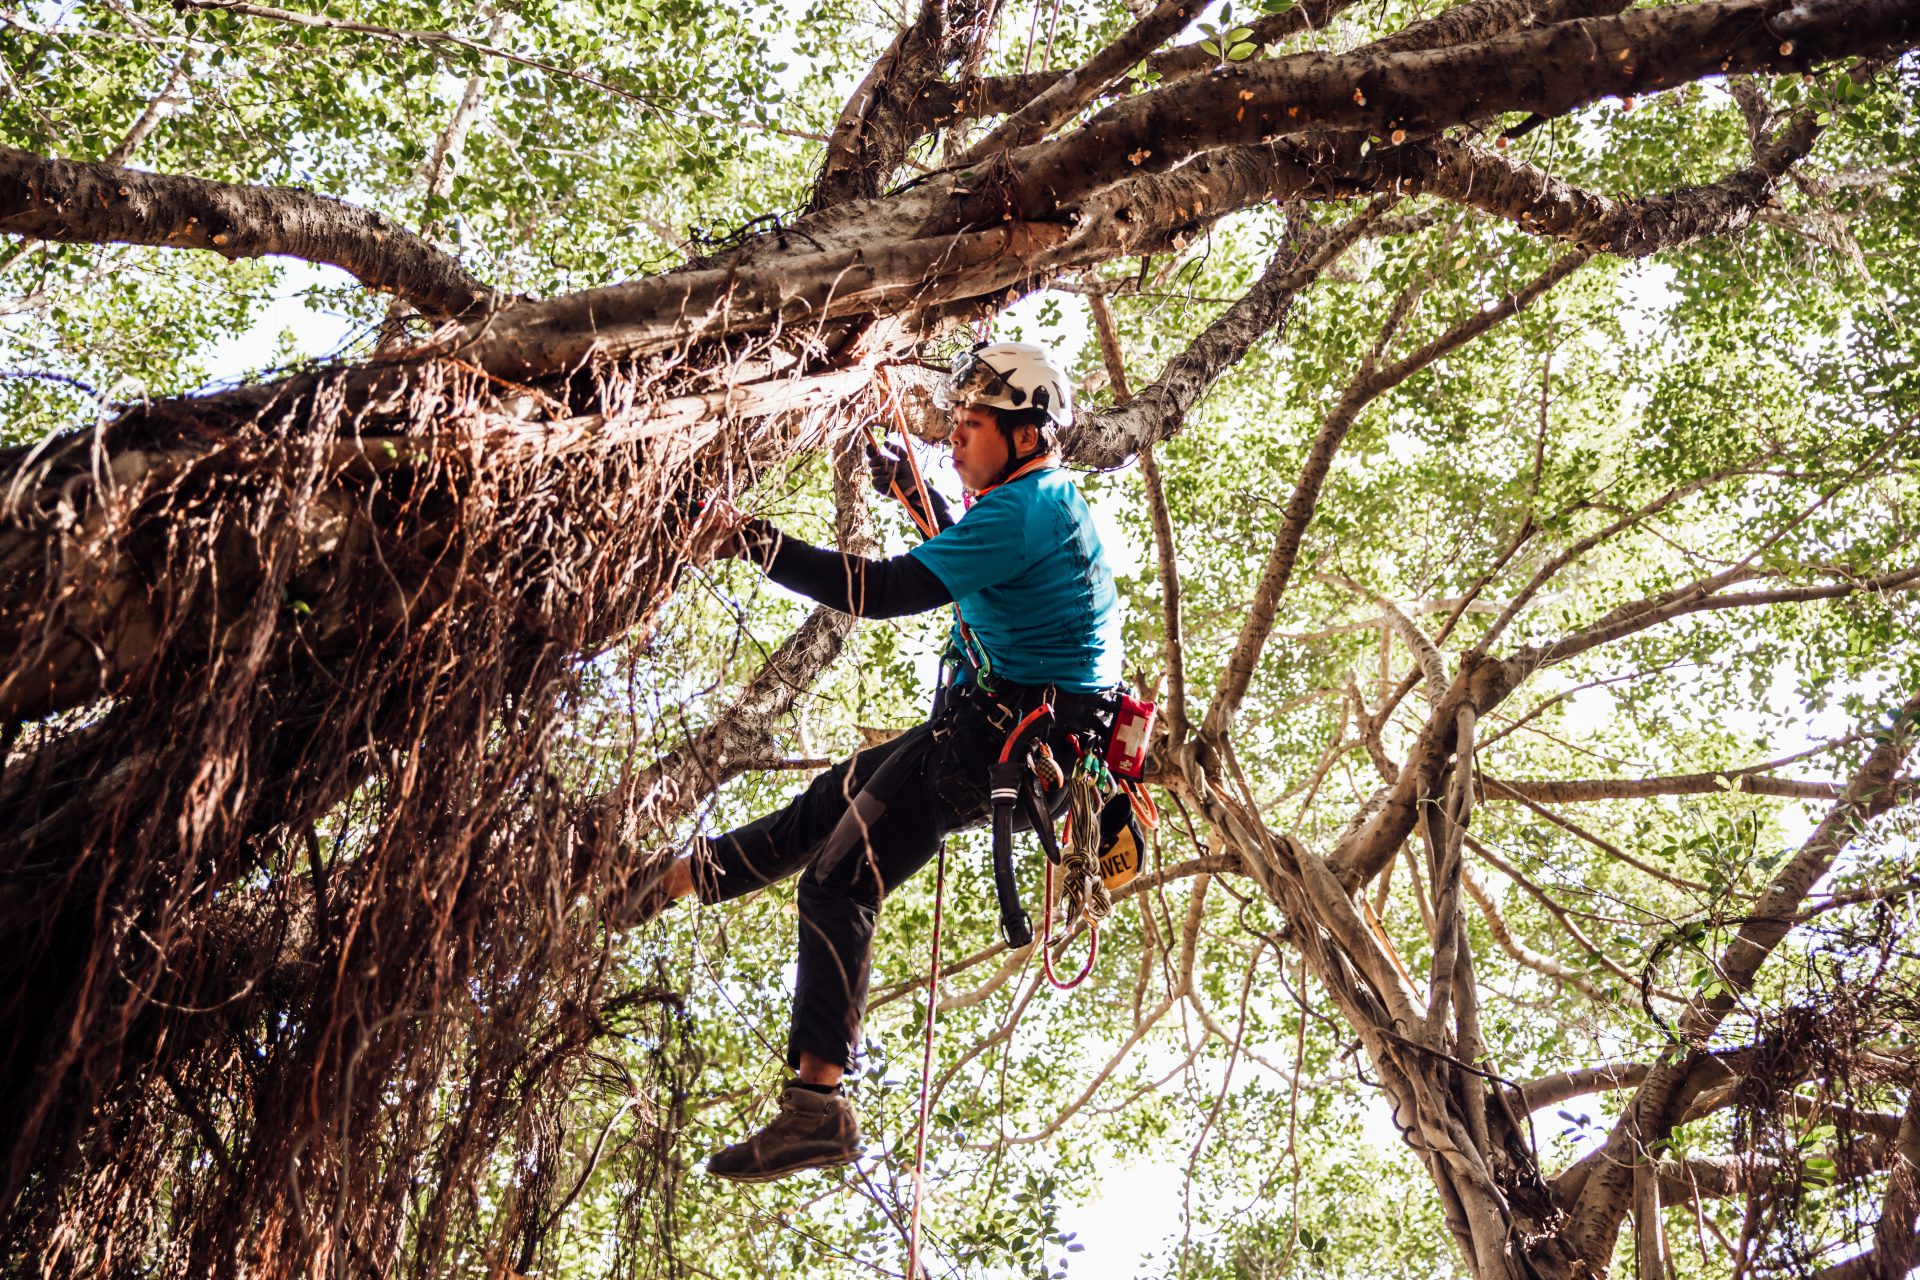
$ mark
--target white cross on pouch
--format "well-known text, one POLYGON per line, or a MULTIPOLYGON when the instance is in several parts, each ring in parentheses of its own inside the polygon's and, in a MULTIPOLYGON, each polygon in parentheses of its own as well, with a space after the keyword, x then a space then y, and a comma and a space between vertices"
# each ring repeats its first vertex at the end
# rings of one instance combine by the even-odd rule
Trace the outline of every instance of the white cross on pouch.
POLYGON ((1125 750, 1127 758, 1131 760, 1141 755, 1144 751, 1146 744, 1146 721, 1139 717, 1129 717, 1116 726, 1115 735, 1116 740, 1125 750))

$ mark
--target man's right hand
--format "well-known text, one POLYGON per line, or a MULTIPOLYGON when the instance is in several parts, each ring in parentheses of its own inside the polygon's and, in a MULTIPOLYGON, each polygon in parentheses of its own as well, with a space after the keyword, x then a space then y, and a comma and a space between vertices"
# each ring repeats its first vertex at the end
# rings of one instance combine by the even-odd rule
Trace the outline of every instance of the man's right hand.
POLYGON ((713 504, 712 519, 713 553, 716 558, 760 557, 777 543, 781 535, 770 522, 744 514, 723 498, 713 504))
POLYGON ((905 453, 889 445, 876 445, 870 441, 867 446, 866 456, 873 489, 882 496, 910 496, 913 491, 913 473, 905 453))
POLYGON ((930 488, 923 488, 923 482, 916 476, 909 458, 904 450, 897 451, 890 445, 877 446, 870 441, 867 447, 867 461, 874 490, 883 496, 891 496, 901 501, 924 530, 944 528, 953 522, 944 500, 930 488))

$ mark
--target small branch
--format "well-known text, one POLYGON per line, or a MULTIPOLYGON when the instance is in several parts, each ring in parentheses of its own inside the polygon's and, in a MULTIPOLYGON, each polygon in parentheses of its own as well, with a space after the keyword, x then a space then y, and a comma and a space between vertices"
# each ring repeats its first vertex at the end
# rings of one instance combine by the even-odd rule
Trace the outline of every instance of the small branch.
POLYGON ((1561 964, 1552 958, 1532 951, 1517 940, 1492 897, 1463 864, 1462 869, 1462 883, 1479 908, 1497 945, 1518 963, 1575 990, 1596 1003, 1608 1003, 1607 994, 1582 974, 1561 964))
POLYGON ((1483 776, 1482 781, 1489 795, 1504 794, 1518 801, 1547 821, 1602 851, 1610 857, 1671 885, 1697 893, 1710 893, 1710 888, 1706 884, 1679 876, 1632 856, 1611 842, 1561 815, 1554 813, 1529 796, 1514 793, 1503 782, 1483 776))
POLYGON ((1870 579, 1849 581, 1828 585, 1716 594, 1710 580, 1654 600, 1643 602, 1643 607, 1616 610, 1602 624, 1534 650, 1540 665, 1558 663, 1587 650, 1688 614, 1841 598, 1863 592, 1894 592, 1920 588, 1920 565, 1870 579))
POLYGON ((103 156, 101 162, 109 166, 125 166, 158 124, 166 108, 179 99, 175 96, 190 71, 193 51, 189 50, 180 55, 161 91, 150 100, 145 108, 118 143, 103 156))
POLYGON ((1522 289, 1449 330, 1404 359, 1384 369, 1362 371, 1327 416, 1310 447, 1238 639, 1226 665, 1205 721, 1208 732, 1217 735, 1231 724, 1244 697, 1292 573, 1299 549, 1337 452, 1362 409, 1390 389, 1526 308, 1588 260, 1583 252, 1563 257, 1522 289))
MULTIPOLYGON (((1175 745, 1184 740, 1188 733, 1179 575, 1173 524, 1153 447, 1150 443, 1139 453, 1143 482, 1149 501, 1162 602, 1163 624, 1163 660, 1167 681, 1167 717, 1171 740, 1175 745)), ((1094 293, 1088 300, 1117 406, 1124 406, 1132 401, 1120 340, 1106 296, 1094 293)))
MULTIPOLYGON (((1568 910, 1556 901, 1521 871, 1469 834, 1463 843, 1477 855, 1500 871, 1542 905, 1574 942, 1604 968, 1622 981, 1638 989, 1640 978, 1623 967, 1595 944, 1573 920, 1568 910)), ((1677 993, 1654 987, 1652 992, 1677 1004, 1686 1004, 1685 998, 1677 993)))
POLYGON ((1108 469, 1122 465, 1130 455, 1179 431, 1190 411, 1221 376, 1241 360, 1258 340, 1284 326, 1294 297, 1358 240, 1386 206, 1375 206, 1329 233, 1317 233, 1297 213, 1289 219, 1287 232, 1261 276, 1245 295, 1214 320, 1153 382, 1125 404, 1078 420, 1063 442, 1064 455, 1073 465, 1090 469, 1108 469))
MULTIPOLYGON (((933 84, 925 89, 918 112, 924 129, 968 119, 1015 113, 1074 74, 1067 70, 1049 70, 966 79, 957 85, 933 84)), ((1252 43, 1263 48, 1304 32, 1319 29, 1356 0, 1306 0, 1280 13, 1263 15, 1250 24, 1252 43)), ((1147 79, 1163 85, 1204 73, 1220 65, 1219 59, 1209 54, 1196 42, 1164 50, 1146 58, 1147 79)), ((1130 79, 1109 81, 1109 92, 1138 92, 1143 85, 1130 79)))

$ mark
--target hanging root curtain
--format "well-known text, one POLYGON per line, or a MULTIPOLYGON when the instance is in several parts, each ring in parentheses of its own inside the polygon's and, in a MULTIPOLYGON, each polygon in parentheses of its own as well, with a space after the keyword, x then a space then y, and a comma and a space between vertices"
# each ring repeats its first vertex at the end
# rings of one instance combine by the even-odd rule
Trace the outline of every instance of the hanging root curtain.
MULTIPOLYGON (((651 837, 643 814, 579 825, 553 758, 556 732, 586 658, 650 622, 707 533, 689 498, 742 495, 763 468, 823 442, 833 406, 864 381, 863 371, 731 387, 678 361, 592 365, 539 389, 504 383, 452 358, 421 356, 358 372, 321 369, 265 387, 134 407, 106 425, 10 452, 0 520, 0 644, 8 753, 0 785, 0 1019, 0 1202, 15 1247, 53 1273, 164 1258, 173 1274, 382 1274, 486 1240, 495 1259, 525 1267, 570 1189, 555 1185, 560 1101, 612 1065, 589 1051, 610 1030, 650 1047, 661 1079, 618 1085, 639 1108, 671 1106, 683 1043, 671 990, 614 991, 599 910, 651 837), (503 1159, 516 1171, 485 1204, 480 1190, 503 1159)), ((672 1198, 635 1193, 635 1217, 670 1211, 672 1198)))

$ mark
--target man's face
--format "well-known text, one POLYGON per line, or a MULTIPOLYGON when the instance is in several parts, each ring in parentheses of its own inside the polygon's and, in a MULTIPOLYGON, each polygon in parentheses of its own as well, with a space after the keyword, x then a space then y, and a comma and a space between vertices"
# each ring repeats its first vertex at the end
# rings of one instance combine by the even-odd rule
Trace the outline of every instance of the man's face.
POLYGON ((969 491, 977 491, 989 484, 1005 466, 1009 458, 1007 442, 999 427, 993 409, 968 404, 952 411, 953 428, 949 440, 954 468, 969 491))
MULTIPOLYGON (((969 404, 956 409, 951 414, 953 427, 949 440, 954 467, 967 489, 976 492, 992 483, 1009 461, 1010 455, 1006 438, 999 428, 994 409, 969 404)), ((1024 454, 1038 447, 1039 435, 1033 427, 1020 427, 1016 433, 1016 442, 1024 454)))

